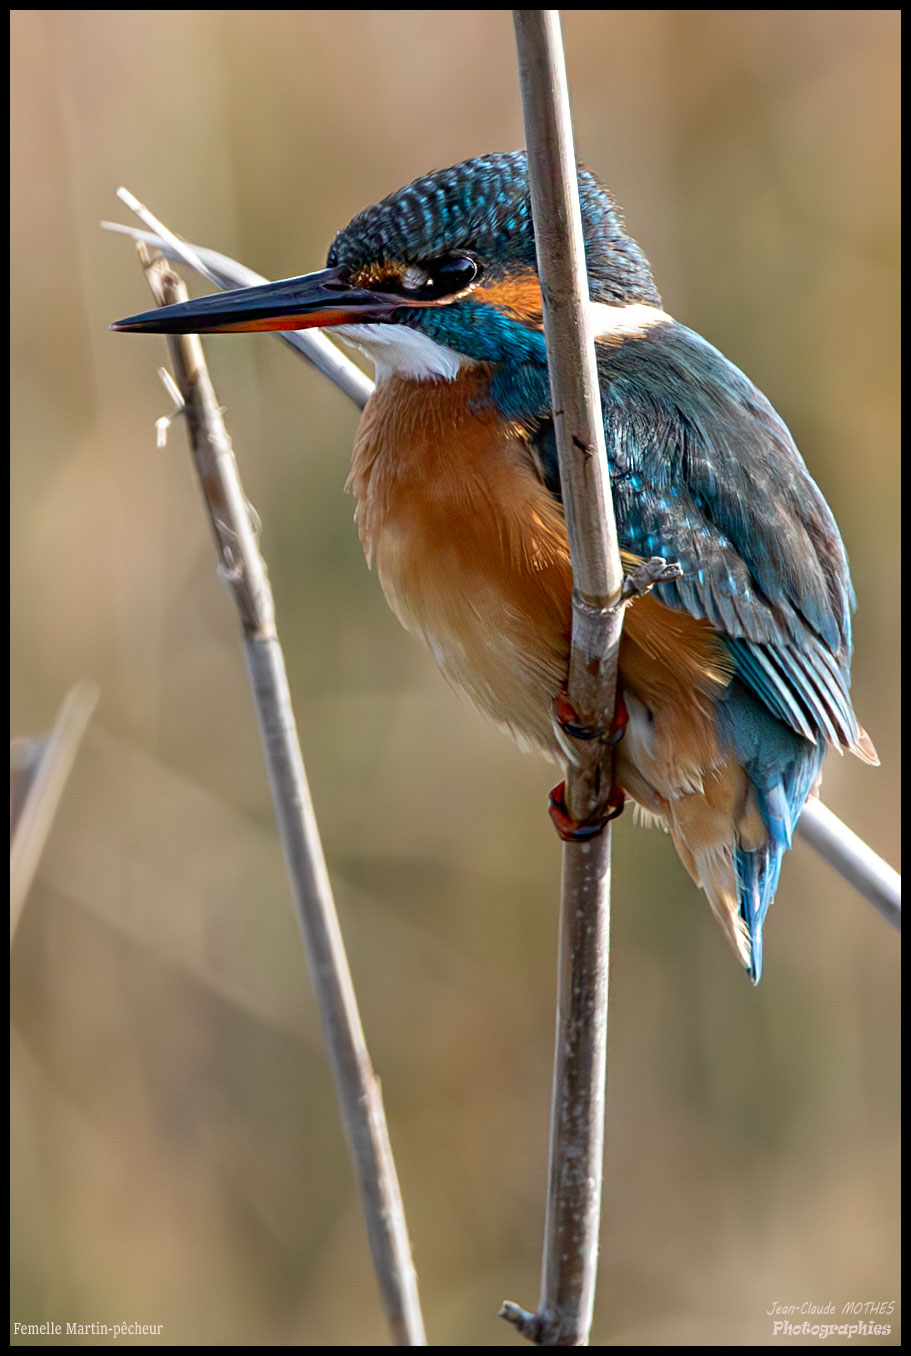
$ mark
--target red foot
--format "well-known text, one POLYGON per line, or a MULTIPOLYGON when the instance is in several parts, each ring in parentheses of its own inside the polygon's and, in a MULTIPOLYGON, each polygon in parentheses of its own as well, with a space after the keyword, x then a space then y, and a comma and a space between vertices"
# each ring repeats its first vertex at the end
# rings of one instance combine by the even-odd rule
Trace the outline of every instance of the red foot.
POLYGON ((600 732, 597 726, 581 722, 573 705, 569 700, 565 689, 561 689, 554 701, 554 717, 561 729, 573 738, 586 741, 596 738, 600 732))
POLYGON ((605 735, 601 728, 581 721, 565 690, 561 689, 554 701, 554 716, 561 729, 572 738, 585 741, 601 737, 606 743, 615 744, 621 739, 629 719, 628 713, 621 693, 617 694, 614 716, 609 732, 605 735))
POLYGON ((589 841, 600 834, 608 822, 621 814, 625 803, 625 792, 615 784, 612 788, 604 816, 596 821, 577 821, 569 813, 565 800, 565 782, 561 782, 549 794, 549 813, 560 838, 565 842, 584 842, 589 841))

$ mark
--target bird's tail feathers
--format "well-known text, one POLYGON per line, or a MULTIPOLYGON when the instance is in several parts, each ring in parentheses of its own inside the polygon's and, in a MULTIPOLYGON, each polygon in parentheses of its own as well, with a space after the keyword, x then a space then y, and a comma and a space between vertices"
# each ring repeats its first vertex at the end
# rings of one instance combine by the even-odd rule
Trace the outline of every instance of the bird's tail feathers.
POLYGON ((694 855, 694 878, 706 894, 714 915, 733 948, 741 964, 752 974, 754 943, 751 931, 744 918, 741 903, 738 879, 731 844, 727 844, 704 850, 694 855))
POLYGON ((795 757, 777 770, 777 776, 769 777, 768 768, 746 767, 752 781, 757 803, 768 832, 768 841, 751 850, 739 843, 735 855, 741 917, 750 935, 752 943, 749 971, 754 984, 759 982, 762 969, 762 933, 764 921, 775 896, 785 852, 790 848, 797 822, 807 800, 818 788, 825 752, 825 745, 814 746, 795 740, 795 757))
POLYGON ((867 764, 873 766, 880 766, 880 760, 873 742, 870 737, 862 726, 857 725, 854 741, 848 747, 850 752, 867 764))
POLYGON ((810 745, 795 737, 794 743, 798 756, 770 776, 768 768, 749 767, 736 769, 744 790, 738 799, 736 811, 719 824, 717 816, 696 815, 696 804, 706 797, 693 795, 668 806, 668 824, 681 860, 707 896, 713 912, 740 961, 756 985, 761 977, 763 954, 763 926, 778 885, 783 858, 792 843, 796 823, 806 801, 818 782, 826 747, 810 745), (712 835, 704 831, 713 820, 718 827, 712 835), (700 841, 694 831, 700 826, 703 830, 700 841))

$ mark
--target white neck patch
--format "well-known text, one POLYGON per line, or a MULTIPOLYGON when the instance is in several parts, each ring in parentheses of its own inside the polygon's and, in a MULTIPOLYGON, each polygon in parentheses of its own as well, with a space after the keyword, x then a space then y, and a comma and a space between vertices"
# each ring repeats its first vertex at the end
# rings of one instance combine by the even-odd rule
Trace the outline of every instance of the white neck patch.
POLYGON ((332 333, 361 351, 374 363, 377 385, 393 375, 415 379, 442 378, 448 381, 454 380, 462 368, 471 364, 472 360, 454 350, 437 342, 421 332, 402 324, 356 324, 333 327, 332 333))
POLYGON ((654 326, 674 323, 673 318, 661 309, 641 303, 622 306, 613 306, 599 302, 591 302, 590 307, 590 321, 594 338, 609 339, 640 336, 654 326))
MULTIPOLYGON (((437 378, 452 381, 464 367, 471 365, 473 360, 447 346, 440 344, 421 331, 400 324, 354 324, 333 327, 332 334, 363 352, 374 364, 376 380, 378 385, 393 375, 419 380, 437 378)), ((589 313, 593 337, 607 340, 641 336, 654 326, 674 323, 673 318, 661 309, 641 303, 624 306, 614 306, 592 301, 589 313)))

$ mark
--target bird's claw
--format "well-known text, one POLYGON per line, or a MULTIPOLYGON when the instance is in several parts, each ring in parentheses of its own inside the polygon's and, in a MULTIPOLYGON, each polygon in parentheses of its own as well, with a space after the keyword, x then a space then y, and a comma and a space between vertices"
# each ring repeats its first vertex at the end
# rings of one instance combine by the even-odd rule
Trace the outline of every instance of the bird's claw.
POLYGON ((598 820, 584 821, 576 820, 569 812, 565 799, 565 782, 561 782, 550 792, 548 812, 562 841, 576 843, 588 842, 600 834, 608 822, 622 814, 625 802, 625 795, 621 788, 616 785, 612 786, 610 796, 603 815, 598 820))
POLYGON ((554 700, 554 718, 562 731, 574 739, 588 741, 598 737, 600 731, 598 726, 580 721, 574 706, 570 701, 564 690, 560 692, 554 700))
POLYGON ((581 721, 573 705, 570 701, 564 688, 554 700, 554 718, 561 730, 572 738, 583 741, 589 741, 600 737, 607 745, 615 745, 622 738, 629 719, 628 713, 621 693, 617 692, 614 713, 610 728, 606 733, 601 726, 581 721))

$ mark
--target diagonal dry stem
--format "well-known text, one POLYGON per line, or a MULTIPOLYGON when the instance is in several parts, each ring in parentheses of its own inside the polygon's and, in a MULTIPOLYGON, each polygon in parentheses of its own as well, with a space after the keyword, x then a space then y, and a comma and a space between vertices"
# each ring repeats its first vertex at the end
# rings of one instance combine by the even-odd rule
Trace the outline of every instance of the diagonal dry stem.
MULTIPOLYGON (((194 460, 216 542, 220 571, 241 618, 244 648, 284 852, 354 1164, 381 1295, 394 1342, 400 1345, 426 1345, 403 1208, 378 1083, 367 1050, 299 746, 282 651, 277 637, 272 593, 231 444, 207 370, 198 336, 169 336, 169 346, 194 460)), ((156 303, 164 306, 187 298, 185 286, 162 259, 151 259, 146 245, 139 246, 156 303)))

